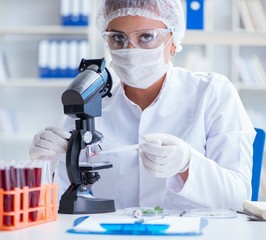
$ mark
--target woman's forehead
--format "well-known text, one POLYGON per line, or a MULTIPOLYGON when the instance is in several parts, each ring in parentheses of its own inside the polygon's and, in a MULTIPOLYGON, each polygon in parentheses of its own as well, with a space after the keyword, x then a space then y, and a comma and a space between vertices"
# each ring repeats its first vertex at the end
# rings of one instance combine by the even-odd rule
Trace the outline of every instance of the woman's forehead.
POLYGON ((167 26, 160 21, 151 19, 139 16, 123 16, 113 19, 108 25, 108 29, 109 31, 114 30, 124 32, 132 32, 141 30, 146 29, 165 28, 167 26))

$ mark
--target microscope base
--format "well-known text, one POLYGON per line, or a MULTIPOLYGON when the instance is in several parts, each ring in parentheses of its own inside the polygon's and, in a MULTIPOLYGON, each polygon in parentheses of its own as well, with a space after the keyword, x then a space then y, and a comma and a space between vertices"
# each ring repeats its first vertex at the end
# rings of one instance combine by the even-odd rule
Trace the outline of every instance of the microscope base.
POLYGON ((78 196, 76 200, 71 199, 67 199, 61 198, 58 212, 60 213, 67 214, 86 214, 101 213, 114 212, 116 211, 114 201, 115 200, 96 198, 88 198, 80 196, 78 196))

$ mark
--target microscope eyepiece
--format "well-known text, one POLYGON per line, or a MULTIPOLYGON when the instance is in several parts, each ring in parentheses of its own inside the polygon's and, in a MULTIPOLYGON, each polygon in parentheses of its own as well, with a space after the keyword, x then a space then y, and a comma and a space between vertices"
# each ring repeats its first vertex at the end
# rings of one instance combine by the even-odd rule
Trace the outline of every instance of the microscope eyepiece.
POLYGON ((104 57, 103 59, 89 60, 82 59, 79 69, 80 72, 62 95, 62 101, 64 108, 64 113, 72 117, 79 117, 85 119, 88 117, 96 117, 101 115, 102 103, 101 97, 102 98, 106 96, 111 97, 112 80, 111 76, 109 72, 105 67, 105 62, 104 57))

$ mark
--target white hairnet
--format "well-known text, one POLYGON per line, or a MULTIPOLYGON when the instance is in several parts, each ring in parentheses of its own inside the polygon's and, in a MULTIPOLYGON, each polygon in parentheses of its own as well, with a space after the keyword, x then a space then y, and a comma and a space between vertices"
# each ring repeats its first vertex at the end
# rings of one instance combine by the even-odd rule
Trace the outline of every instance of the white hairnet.
POLYGON ((151 19, 160 21, 168 27, 173 29, 173 41, 176 47, 177 52, 182 50, 181 44, 185 33, 185 25, 184 14, 182 4, 180 0, 103 0, 99 9, 96 20, 98 29, 102 32, 106 30, 108 26, 109 22, 116 18, 129 15, 134 16, 140 16, 151 19))

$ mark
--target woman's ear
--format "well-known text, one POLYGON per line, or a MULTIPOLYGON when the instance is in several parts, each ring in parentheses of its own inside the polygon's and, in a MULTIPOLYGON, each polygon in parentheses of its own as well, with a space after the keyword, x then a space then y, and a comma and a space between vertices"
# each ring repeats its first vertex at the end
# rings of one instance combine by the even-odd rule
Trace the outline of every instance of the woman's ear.
POLYGON ((176 53, 176 47, 174 43, 173 42, 170 50, 171 57, 172 55, 173 57, 176 53))

